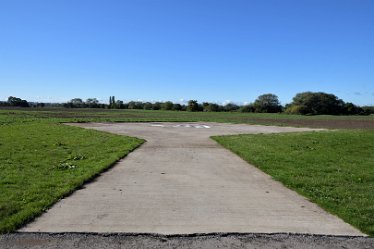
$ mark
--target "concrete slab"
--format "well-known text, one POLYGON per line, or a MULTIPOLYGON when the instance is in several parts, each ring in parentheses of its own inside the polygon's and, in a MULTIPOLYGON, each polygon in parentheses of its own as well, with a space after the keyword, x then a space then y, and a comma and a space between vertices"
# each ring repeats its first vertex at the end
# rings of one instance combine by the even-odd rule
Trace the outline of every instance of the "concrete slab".
POLYGON ((361 236, 361 232, 275 181, 269 176, 222 147, 208 137, 213 135, 255 133, 292 132, 311 131, 307 128, 298 128, 208 123, 93 123, 89 124, 73 124, 81 127, 144 138, 147 142, 94 181, 67 198, 60 201, 35 221, 20 230, 24 232, 119 232, 142 233, 178 234, 225 232, 275 233, 293 233, 361 236))

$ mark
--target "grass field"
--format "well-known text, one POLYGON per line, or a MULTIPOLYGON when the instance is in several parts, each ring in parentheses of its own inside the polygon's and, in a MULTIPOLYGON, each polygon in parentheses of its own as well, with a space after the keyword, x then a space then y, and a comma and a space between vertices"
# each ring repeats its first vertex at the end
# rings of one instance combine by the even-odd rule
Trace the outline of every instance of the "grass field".
POLYGON ((330 212, 340 217, 369 235, 374 236, 374 130, 368 131, 337 131, 279 134, 241 135, 214 137, 215 140, 241 157, 245 160, 259 168, 288 187, 307 197, 311 200, 330 212))
POLYGON ((374 181, 373 148, 374 116, 302 116, 278 114, 230 113, 200 113, 164 111, 82 109, 29 109, 0 109, 0 232, 13 231, 42 212, 54 203, 74 190, 141 144, 142 140, 62 125, 61 122, 92 122, 187 121, 202 121, 293 126, 358 129, 334 132, 278 135, 234 136, 215 138, 220 142, 277 179, 368 233, 374 236, 374 201, 373 197, 374 181))
POLYGON ((341 128, 348 129, 374 129, 374 115, 368 116, 328 116, 324 115, 316 116, 307 116, 280 114, 274 114, 227 112, 189 112, 167 111, 126 110, 85 109, 48 109, 25 108, 21 109, 6 109, 0 110, 0 123, 19 122, 39 121, 56 122, 88 122, 92 121, 109 122, 128 122, 151 121, 174 121, 178 122, 187 121, 202 121, 219 122, 238 123, 287 126, 294 126, 337 129, 341 128))
POLYGON ((71 192, 82 184, 107 168, 141 144, 142 140, 123 136, 119 136, 91 130, 86 130, 54 123, 34 122, 23 123, 16 121, 7 125, 0 125, 0 233, 13 231, 42 212, 54 203, 71 192))

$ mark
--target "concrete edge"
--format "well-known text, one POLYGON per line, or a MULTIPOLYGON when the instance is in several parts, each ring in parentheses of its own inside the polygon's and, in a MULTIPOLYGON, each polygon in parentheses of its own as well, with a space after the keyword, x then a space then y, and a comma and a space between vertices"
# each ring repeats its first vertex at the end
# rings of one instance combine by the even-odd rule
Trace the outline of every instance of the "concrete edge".
POLYGON ((183 238, 206 237, 218 237, 241 236, 259 237, 278 236, 283 236, 306 237, 333 238, 341 238, 345 239, 360 238, 365 238, 374 239, 374 238, 368 236, 340 235, 313 234, 303 233, 251 233, 229 232, 225 232, 199 233, 177 234, 171 234, 149 233, 137 233, 127 232, 109 233, 87 232, 60 232, 56 233, 52 232, 16 232, 10 233, 0 234, 0 235, 45 235, 52 236, 75 235, 87 235, 107 237, 116 236, 129 237, 144 236, 156 238, 183 238))

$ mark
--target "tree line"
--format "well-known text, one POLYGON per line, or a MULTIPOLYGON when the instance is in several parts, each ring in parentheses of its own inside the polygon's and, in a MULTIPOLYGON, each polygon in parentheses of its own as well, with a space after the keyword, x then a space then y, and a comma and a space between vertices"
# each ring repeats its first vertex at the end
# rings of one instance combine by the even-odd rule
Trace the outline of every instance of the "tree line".
POLYGON ((277 95, 269 93, 258 96, 254 102, 244 105, 239 105, 232 103, 221 105, 216 103, 204 102, 200 103, 195 100, 189 100, 187 104, 174 103, 170 101, 162 102, 150 102, 134 101, 124 102, 120 100, 116 100, 115 96, 110 96, 109 100, 109 104, 101 103, 95 98, 89 98, 85 101, 80 98, 75 98, 65 103, 41 103, 29 102, 16 97, 10 96, 6 102, 0 102, 0 106, 38 107, 54 107, 77 108, 94 108, 117 109, 131 109, 154 110, 186 111, 195 112, 242 112, 265 113, 286 113, 291 114, 314 115, 367 115, 374 114, 374 106, 359 106, 349 102, 345 102, 333 94, 321 92, 303 92, 295 95, 291 103, 282 106, 277 95))

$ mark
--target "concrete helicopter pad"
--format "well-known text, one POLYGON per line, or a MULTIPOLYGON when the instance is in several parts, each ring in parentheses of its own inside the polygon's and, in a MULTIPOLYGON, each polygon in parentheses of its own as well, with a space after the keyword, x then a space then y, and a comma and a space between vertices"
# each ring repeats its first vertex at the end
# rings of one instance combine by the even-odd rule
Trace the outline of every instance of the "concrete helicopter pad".
POLYGON ((69 124, 76 126, 119 134, 144 138, 147 142, 123 159, 114 167, 101 175, 95 180, 54 205, 51 209, 19 231, 26 232, 87 232, 110 233, 149 233, 172 234, 213 233, 291 233, 361 236, 365 235, 335 216, 328 213, 306 199, 275 181, 269 176, 210 139, 214 135, 261 133, 296 132, 311 131, 313 129, 283 127, 212 123, 91 123, 69 124))

